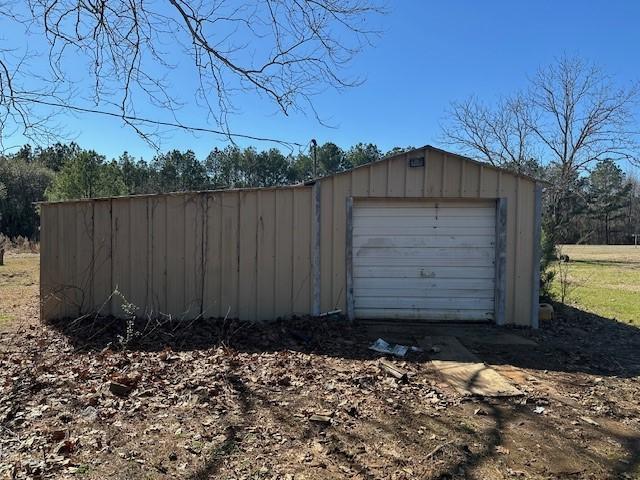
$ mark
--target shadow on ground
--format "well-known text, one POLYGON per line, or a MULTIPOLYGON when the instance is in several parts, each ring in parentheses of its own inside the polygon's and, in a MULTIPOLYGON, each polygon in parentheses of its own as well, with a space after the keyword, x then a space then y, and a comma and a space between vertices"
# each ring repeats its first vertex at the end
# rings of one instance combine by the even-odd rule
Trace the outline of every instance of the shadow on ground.
MULTIPOLYGON (((141 351, 160 351, 166 349, 177 351, 204 350, 222 345, 243 352, 297 351, 351 359, 373 359, 381 355, 367 348, 373 339, 382 338, 388 341, 418 346, 425 344, 425 338, 435 335, 447 335, 456 337, 488 364, 504 365, 541 370, 572 373, 586 373, 601 376, 634 377, 640 375, 640 328, 566 306, 557 306, 562 313, 556 320, 543 322, 539 330, 492 326, 480 324, 454 325, 388 322, 359 322, 353 325, 338 317, 317 319, 304 318, 266 323, 253 323, 219 319, 173 320, 158 321, 145 319, 124 320, 107 317, 55 321, 52 326, 66 336, 77 350, 127 349, 141 351), (515 335, 536 342, 530 345, 493 341, 502 337, 515 335)), ((427 352, 408 354, 406 361, 423 362, 429 360, 427 352)))
POLYGON ((626 268, 636 269, 640 265, 640 261, 628 260, 618 260, 600 259, 602 260, 594 259, 585 260, 581 259, 572 259, 571 263, 582 265, 597 266, 606 266, 626 268))

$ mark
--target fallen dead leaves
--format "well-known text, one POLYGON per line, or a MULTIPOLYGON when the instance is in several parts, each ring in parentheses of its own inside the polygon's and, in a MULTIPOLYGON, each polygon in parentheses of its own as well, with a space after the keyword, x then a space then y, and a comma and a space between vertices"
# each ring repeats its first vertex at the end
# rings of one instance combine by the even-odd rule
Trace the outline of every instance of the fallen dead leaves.
MULTIPOLYGON (((627 380, 527 370, 519 385, 527 394, 519 400, 491 400, 461 397, 438 377, 422 353, 403 360, 382 357, 366 349, 369 342, 363 332, 335 320, 302 320, 265 326, 204 326, 184 332, 175 326, 129 351, 117 350, 111 342, 118 328, 107 325, 78 325, 88 332, 104 329, 102 336, 82 335, 38 325, 10 337, 11 353, 0 355, 0 478, 54 478, 70 476, 85 478, 211 478, 318 479, 331 478, 384 479, 492 477, 553 477, 553 461, 558 464, 557 471, 575 471, 575 465, 553 460, 553 450, 581 461, 579 451, 613 441, 597 439, 603 435, 588 419, 619 414, 629 428, 637 428, 638 404, 621 406, 614 397, 631 395, 630 389, 612 393, 627 380), (509 437, 509 448, 495 440, 498 423, 501 437, 509 437), (239 337, 229 338, 225 331, 240 331, 239 337), (535 415, 535 408, 543 409, 544 415, 535 415)), ((592 476, 606 476, 606 461, 590 466, 592 476)), ((626 458, 625 444, 620 441, 608 454, 626 458)))

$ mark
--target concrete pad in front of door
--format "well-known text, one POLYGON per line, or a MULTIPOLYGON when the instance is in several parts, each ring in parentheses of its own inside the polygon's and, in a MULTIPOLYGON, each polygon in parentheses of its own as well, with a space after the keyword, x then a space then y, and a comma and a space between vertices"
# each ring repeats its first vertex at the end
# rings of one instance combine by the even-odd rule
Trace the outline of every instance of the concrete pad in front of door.
POLYGON ((443 378, 461 394, 466 395, 475 395, 489 397, 505 397, 522 395, 522 392, 515 387, 504 377, 489 366, 485 365, 477 356, 464 347, 456 337, 450 336, 431 336, 423 338, 419 345, 429 353, 433 365, 443 378))

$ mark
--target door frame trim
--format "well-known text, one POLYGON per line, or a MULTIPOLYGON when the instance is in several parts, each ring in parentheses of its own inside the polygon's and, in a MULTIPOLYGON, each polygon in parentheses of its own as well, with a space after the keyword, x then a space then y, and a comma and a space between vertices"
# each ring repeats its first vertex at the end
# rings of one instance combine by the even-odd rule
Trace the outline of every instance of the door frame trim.
POLYGON ((354 300, 353 281, 353 200, 354 200, 352 196, 348 196, 346 199, 346 248, 345 256, 346 264, 346 315, 348 320, 352 322, 355 320, 354 300))
POLYGON ((495 303, 494 308, 494 317, 496 325, 500 326, 505 324, 506 301, 506 269, 507 247, 507 197, 501 197, 496 200, 495 229, 495 270, 494 299, 495 303))

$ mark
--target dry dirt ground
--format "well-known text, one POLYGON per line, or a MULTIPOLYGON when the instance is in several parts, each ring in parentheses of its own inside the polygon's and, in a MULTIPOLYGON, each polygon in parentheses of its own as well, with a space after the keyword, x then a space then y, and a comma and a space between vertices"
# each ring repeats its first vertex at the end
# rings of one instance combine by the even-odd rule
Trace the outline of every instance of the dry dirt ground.
MULTIPOLYGON (((389 360, 410 373, 406 381, 389 376, 380 366, 381 355, 367 349, 370 338, 385 330, 375 326, 349 326, 337 319, 291 321, 264 326, 208 321, 129 325, 109 319, 89 319, 46 326, 37 321, 37 301, 33 265, 14 266, 21 257, 8 256, 9 269, 0 270, 0 315, 11 319, 0 324, 0 478, 191 479, 313 479, 342 478, 365 479, 640 478, 640 331, 634 327, 574 310, 535 331, 502 329, 536 341, 536 345, 496 345, 486 341, 486 332, 460 338, 465 345, 524 392, 522 397, 494 399, 464 397, 451 388, 434 369, 427 352, 410 354, 405 360, 389 360)), ((416 326, 403 330, 387 329, 384 335, 417 341, 430 334, 430 327, 416 326)))

